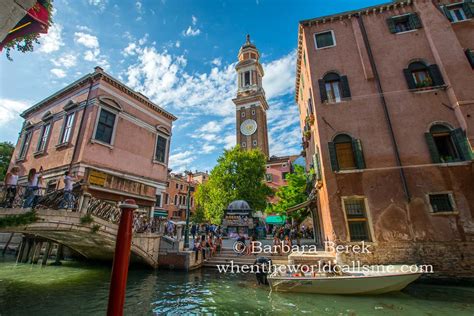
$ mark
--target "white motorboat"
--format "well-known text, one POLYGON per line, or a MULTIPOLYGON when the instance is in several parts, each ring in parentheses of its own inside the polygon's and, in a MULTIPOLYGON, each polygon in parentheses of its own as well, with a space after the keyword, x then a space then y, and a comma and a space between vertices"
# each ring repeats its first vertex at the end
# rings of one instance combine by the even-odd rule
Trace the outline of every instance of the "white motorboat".
POLYGON ((319 294, 363 295, 381 294, 390 292, 399 291, 403 289, 421 276, 422 272, 403 272, 406 271, 416 271, 415 266, 405 266, 391 265, 389 266, 384 266, 386 269, 379 268, 382 266, 375 266, 378 268, 367 271, 350 271, 346 272, 341 275, 336 275, 332 273, 320 273, 314 274, 308 273, 292 274, 282 271, 277 270, 267 277, 273 291, 282 292, 314 293, 319 294))

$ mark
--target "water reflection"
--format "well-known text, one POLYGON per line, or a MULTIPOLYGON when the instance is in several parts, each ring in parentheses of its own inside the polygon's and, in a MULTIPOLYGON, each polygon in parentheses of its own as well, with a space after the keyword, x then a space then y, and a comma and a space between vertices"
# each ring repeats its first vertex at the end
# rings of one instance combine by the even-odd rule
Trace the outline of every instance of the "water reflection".
MULTIPOLYGON (((130 271, 127 291, 125 315, 198 314, 261 314, 362 315, 382 314, 387 315, 442 315, 446 314, 459 315, 474 315, 474 289, 465 287, 448 287, 420 284, 412 285, 405 292, 376 296, 346 296, 281 293, 270 292, 268 288, 257 286, 254 278, 250 275, 219 274, 214 270, 205 270, 182 273, 166 271, 157 271, 135 268, 130 271)), ((15 265, 14 261, 0 262, 0 315, 104 315, 106 311, 110 271, 110 267, 98 266, 87 266, 75 263, 59 267, 44 267, 25 265, 15 265)))

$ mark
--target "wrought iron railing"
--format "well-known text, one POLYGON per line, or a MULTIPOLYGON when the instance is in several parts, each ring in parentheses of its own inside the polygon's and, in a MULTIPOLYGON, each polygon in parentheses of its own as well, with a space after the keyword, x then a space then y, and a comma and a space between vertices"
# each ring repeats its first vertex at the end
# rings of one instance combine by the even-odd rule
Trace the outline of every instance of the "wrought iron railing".
POLYGON ((44 188, 40 187, 32 187, 25 185, 10 185, 0 184, 0 207, 9 208, 18 208, 35 207, 44 193, 44 188))

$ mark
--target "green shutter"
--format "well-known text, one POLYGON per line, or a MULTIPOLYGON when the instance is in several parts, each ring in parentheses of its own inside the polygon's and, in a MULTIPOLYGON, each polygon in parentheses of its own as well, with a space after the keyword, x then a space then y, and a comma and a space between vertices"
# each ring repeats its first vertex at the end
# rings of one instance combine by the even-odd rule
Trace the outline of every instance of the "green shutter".
POLYGON ((433 163, 440 163, 441 161, 440 156, 432 135, 430 134, 432 133, 425 133, 425 136, 428 147, 431 157, 433 163))
POLYGON ((349 85, 347 76, 341 76, 340 78, 342 93, 342 98, 350 98, 351 96, 350 88, 349 85))
POLYGON ((474 70, 474 51, 471 49, 466 49, 465 52, 465 54, 470 64, 471 68, 473 68, 474 70))
POLYGON ((442 9, 445 15, 450 22, 453 22, 453 20, 451 15, 447 7, 446 6, 442 6, 442 9))
POLYGON ((336 151, 334 142, 329 142, 328 145, 330 158, 331 166, 333 171, 339 171, 339 166, 338 164, 336 151))
POLYGON ((352 143, 357 169, 364 169, 366 168, 365 163, 361 141, 360 139, 354 139, 353 138, 352 143))
POLYGON ((416 13, 413 13, 409 15, 409 23, 412 28, 413 29, 417 29, 422 28, 422 26, 421 21, 419 17, 416 13))
POLYGON ((313 164, 315 171, 316 178, 318 181, 322 179, 321 167, 320 162, 320 156, 318 147, 316 145, 315 151, 316 151, 314 155, 313 156, 313 164))
POLYGON ((390 33, 395 34, 393 33, 397 33, 394 19, 393 18, 389 18, 385 21, 387 21, 388 28, 390 32, 390 33))
POLYGON ((403 72, 409 89, 416 89, 416 85, 415 83, 411 72, 410 69, 406 68, 408 69, 403 69, 403 72))
POLYGON ((445 84, 445 83, 442 76, 438 66, 435 64, 428 66, 429 71, 432 79, 433 81, 434 86, 441 86, 445 84))
POLYGON ((469 141, 466 136, 464 131, 460 128, 451 131, 451 136, 459 153, 461 157, 460 158, 465 161, 469 161, 473 159, 473 154, 470 146, 469 141))
POLYGON ((319 80, 318 81, 320 93, 321 101, 323 103, 327 101, 327 94, 325 86, 325 81, 321 79, 319 80))
POLYGON ((474 5, 472 1, 473 0, 465 0, 463 4, 462 3, 462 7, 467 19, 473 18, 474 5))

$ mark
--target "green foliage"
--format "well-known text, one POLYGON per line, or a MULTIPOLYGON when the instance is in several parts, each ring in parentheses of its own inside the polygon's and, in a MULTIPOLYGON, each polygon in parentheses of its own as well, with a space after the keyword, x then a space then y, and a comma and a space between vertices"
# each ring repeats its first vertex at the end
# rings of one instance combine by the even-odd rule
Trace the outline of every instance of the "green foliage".
POLYGON ((247 201, 254 211, 264 210, 266 206, 266 199, 273 192, 270 188, 266 186, 264 182, 266 159, 265 155, 259 150, 243 151, 237 146, 229 150, 225 150, 223 154, 217 159, 217 164, 211 172, 208 182, 199 186, 196 192, 195 197, 198 207, 202 208, 205 219, 211 223, 220 224, 224 214, 224 210, 231 201, 238 200, 243 200, 247 201))
MULTIPOLYGON (((28 52, 32 52, 34 49, 34 44, 40 44, 39 39, 41 34, 37 33, 31 33, 23 36, 18 37, 9 42, 4 46, 7 59, 11 61, 13 60, 11 57, 11 50, 16 50, 23 53, 28 52)), ((45 8, 48 10, 49 14, 48 28, 50 28, 52 24, 52 10, 53 6, 52 4, 53 0, 50 0, 45 2, 45 8)))
POLYGON ((91 228, 91 233, 95 234, 96 233, 98 232, 101 227, 102 226, 98 224, 94 224, 91 228))
POLYGON ((84 224, 89 224, 93 222, 93 219, 91 215, 89 214, 86 215, 81 217, 80 219, 80 223, 86 225, 84 224))
POLYGON ((8 142, 1 142, 0 145, 0 180, 2 180, 5 178, 6 174, 8 171, 8 167, 14 150, 14 146, 12 143, 8 142))
POLYGON ((192 214, 190 218, 191 222, 201 224, 199 223, 203 223, 205 220, 204 209, 199 204, 196 208, 195 212, 193 213, 192 214))
POLYGON ((10 215, 0 218, 0 228, 9 227, 13 227, 17 226, 30 224, 35 222, 39 219, 38 218, 35 211, 29 211, 29 212, 22 214, 14 215, 10 215))
MULTIPOLYGON (((307 176, 303 167, 295 164, 293 173, 287 174, 286 178, 287 180, 287 185, 280 187, 275 194, 278 199, 277 203, 268 206, 266 210, 267 213, 274 213, 280 215, 287 215, 287 209, 301 203, 305 202, 308 198, 307 193, 308 176, 311 177, 311 173, 307 176)), ((302 209, 289 213, 288 216, 293 218, 298 223, 302 222, 309 214, 308 208, 302 208, 302 209)))

